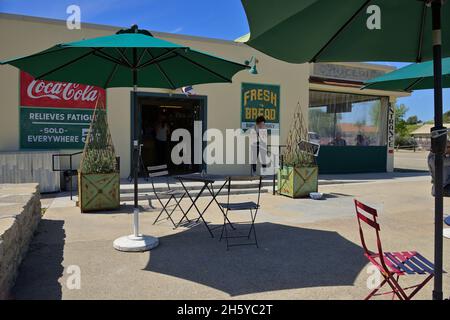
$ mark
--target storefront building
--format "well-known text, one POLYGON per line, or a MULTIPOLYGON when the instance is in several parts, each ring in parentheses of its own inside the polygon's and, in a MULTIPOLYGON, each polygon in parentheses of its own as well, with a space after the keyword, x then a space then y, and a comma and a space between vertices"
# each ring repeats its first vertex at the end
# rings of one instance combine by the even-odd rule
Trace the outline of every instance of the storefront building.
MULTIPOLYGON (((257 61, 255 72, 242 71, 235 76, 232 83, 198 85, 182 90, 163 90, 139 87, 138 99, 143 162, 147 165, 168 162, 171 173, 198 171, 204 168, 211 173, 250 173, 250 166, 245 164, 190 164, 176 165, 171 162, 170 151, 176 143, 169 140, 174 128, 183 128, 193 134, 198 130, 202 133, 209 129, 218 129, 226 137, 226 129, 246 129, 253 126, 257 115, 264 115, 269 130, 280 130, 280 144, 285 144, 294 111, 299 103, 308 123, 310 140, 322 144, 319 160, 320 172, 325 173, 380 172, 393 170, 393 104, 400 93, 361 89, 361 84, 366 80, 390 71, 390 67, 364 63, 314 64, 291 64, 275 60, 239 42, 154 32, 155 36, 242 63, 246 61, 257 61), (202 127, 196 128, 200 120, 202 127)), ((93 109, 100 98, 107 106, 110 129, 117 154, 120 158, 121 175, 124 179, 129 175, 131 164, 131 140, 133 108, 130 88, 101 89, 88 86, 38 81, 10 66, 1 66, 0 71, 0 152, 43 150, 67 153, 78 151, 83 147, 93 109)), ((0 60, 34 53, 60 43, 112 34, 121 28, 101 25, 83 24, 80 30, 68 30, 64 21, 5 14, 0 14, 0 60)), ((230 150, 224 147, 223 153, 224 163, 230 150)))

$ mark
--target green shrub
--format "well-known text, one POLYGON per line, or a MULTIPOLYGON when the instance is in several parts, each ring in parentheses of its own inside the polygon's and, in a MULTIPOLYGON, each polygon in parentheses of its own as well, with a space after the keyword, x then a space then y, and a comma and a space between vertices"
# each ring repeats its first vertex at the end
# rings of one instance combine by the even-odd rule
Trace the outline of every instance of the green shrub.
POLYGON ((89 130, 84 149, 80 166, 80 171, 85 174, 100 173, 111 173, 116 172, 117 168, 116 163, 116 156, 108 124, 106 109, 105 107, 97 103, 89 130))

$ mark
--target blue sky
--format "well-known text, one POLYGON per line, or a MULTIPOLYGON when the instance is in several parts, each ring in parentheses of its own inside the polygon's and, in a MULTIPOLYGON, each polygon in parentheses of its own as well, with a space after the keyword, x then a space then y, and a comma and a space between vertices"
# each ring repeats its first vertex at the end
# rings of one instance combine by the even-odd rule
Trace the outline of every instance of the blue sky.
MULTIPOLYGON (((66 9, 70 4, 75 4, 81 7, 82 22, 88 22, 121 26, 125 27, 136 23, 142 28, 152 30, 226 39, 231 40, 249 32, 245 14, 240 0, 196 0, 190 1, 172 0, 44 0, 0 0, 0 12, 28 15, 59 19, 67 18, 66 9)), ((413 93, 411 97, 399 99, 398 103, 404 103, 409 109, 407 115, 416 115, 422 120, 429 120, 433 118, 433 95, 432 90, 421 90, 413 93)), ((444 111, 450 110, 450 89, 445 89, 444 94, 444 111)), ((406 65, 399 63, 387 63, 399 67, 406 65)))

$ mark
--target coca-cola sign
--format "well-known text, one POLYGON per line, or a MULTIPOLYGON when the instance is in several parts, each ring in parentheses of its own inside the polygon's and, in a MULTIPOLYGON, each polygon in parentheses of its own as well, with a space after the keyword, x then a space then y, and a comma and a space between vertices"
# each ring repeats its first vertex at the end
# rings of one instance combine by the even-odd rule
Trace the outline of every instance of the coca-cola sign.
POLYGON ((32 76, 25 72, 21 71, 20 76, 20 106, 37 107, 73 108, 94 109, 99 98, 101 99, 105 106, 105 90, 98 87, 73 83, 60 82, 40 80, 35 80, 32 76))

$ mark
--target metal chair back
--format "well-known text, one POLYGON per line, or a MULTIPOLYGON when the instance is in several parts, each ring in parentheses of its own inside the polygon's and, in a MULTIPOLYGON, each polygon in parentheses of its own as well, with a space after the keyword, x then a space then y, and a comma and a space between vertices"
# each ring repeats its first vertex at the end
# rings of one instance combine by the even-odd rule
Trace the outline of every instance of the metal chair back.
POLYGON ((231 176, 226 179, 228 179, 228 183, 227 202, 229 205, 230 201, 230 196, 232 184, 232 181, 249 181, 247 182, 254 181, 258 181, 258 188, 257 199, 256 203, 259 207, 262 184, 262 176, 253 175, 251 176, 247 175, 243 175, 241 176, 231 176))
POLYGON ((380 233, 380 226, 377 220, 378 215, 377 210, 371 207, 366 205, 355 199, 354 200, 359 229, 360 238, 366 257, 370 257, 373 256, 373 252, 368 247, 364 236, 363 225, 365 225, 374 230, 376 235, 376 250, 379 256, 380 263, 383 269, 387 273, 389 273, 389 270, 384 260, 384 256, 381 242, 380 233))
POLYGON ((166 180, 167 188, 170 189, 170 186, 168 178, 169 175, 167 163, 162 165, 152 166, 147 167, 148 175, 151 181, 152 187, 156 197, 158 197, 155 186, 155 182, 154 179, 158 177, 166 177, 166 180))

